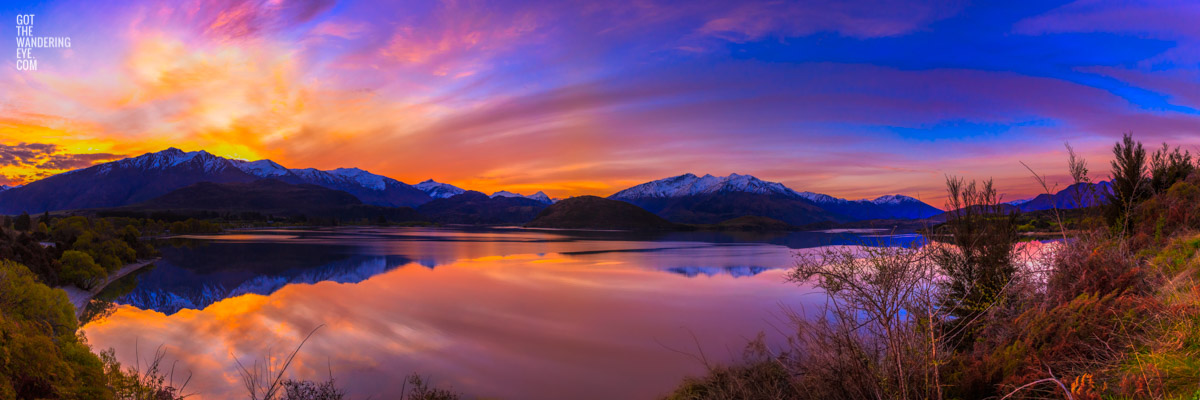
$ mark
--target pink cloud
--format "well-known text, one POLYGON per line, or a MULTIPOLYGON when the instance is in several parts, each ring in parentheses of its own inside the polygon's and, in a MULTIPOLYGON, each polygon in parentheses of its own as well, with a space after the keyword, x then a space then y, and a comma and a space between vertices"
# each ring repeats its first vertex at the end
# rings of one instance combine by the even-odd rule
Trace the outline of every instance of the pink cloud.
POLYGON ((956 2, 939 1, 929 2, 914 2, 882 0, 863 2, 817 1, 792 3, 788 2, 751 2, 720 13, 712 17, 696 31, 700 34, 737 42, 755 40, 768 36, 801 36, 821 32, 835 32, 849 37, 868 38, 900 35, 918 30, 935 21, 955 14, 962 6, 956 2))

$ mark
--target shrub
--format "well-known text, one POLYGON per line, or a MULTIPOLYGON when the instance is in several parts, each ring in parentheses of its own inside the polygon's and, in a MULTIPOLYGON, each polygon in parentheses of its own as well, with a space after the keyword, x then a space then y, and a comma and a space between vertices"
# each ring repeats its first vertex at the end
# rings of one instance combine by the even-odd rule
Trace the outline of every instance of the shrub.
POLYGON ((0 261, 0 398, 106 399, 112 396, 105 386, 100 361, 76 334, 77 325, 74 309, 64 292, 50 288, 36 281, 33 273, 23 266, 11 261, 0 261))
POLYGON ((950 246, 937 246, 933 252, 934 261, 945 276, 941 293, 943 304, 949 311, 951 318, 947 320, 959 343, 970 343, 975 328, 969 325, 1002 298, 1016 271, 1014 261, 1014 246, 1020 239, 1017 228, 1017 214, 1003 207, 990 179, 978 185, 973 181, 968 183, 961 179, 952 177, 947 179, 948 198, 946 208, 950 210, 947 221, 937 229, 938 236, 949 242, 950 246))
POLYGON ((89 254, 75 250, 66 250, 60 259, 62 269, 61 276, 62 280, 66 283, 73 284, 84 289, 91 289, 106 278, 108 275, 104 268, 97 264, 89 254))

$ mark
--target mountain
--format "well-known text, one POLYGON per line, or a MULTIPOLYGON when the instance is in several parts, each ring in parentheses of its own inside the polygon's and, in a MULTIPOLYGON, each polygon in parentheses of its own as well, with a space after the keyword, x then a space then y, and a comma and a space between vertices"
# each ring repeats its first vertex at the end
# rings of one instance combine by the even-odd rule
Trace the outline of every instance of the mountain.
POLYGON ((534 219, 547 205, 537 201, 521 197, 492 197, 476 191, 467 191, 461 194, 441 199, 435 199, 418 207, 416 211, 433 221, 448 224, 522 224, 534 219))
POLYGON ((827 211, 845 216, 852 220, 897 219, 922 219, 943 213, 943 211, 914 198, 897 194, 881 196, 873 200, 847 200, 823 194, 808 192, 802 192, 798 195, 811 201, 827 211))
POLYGON ((299 211, 337 208, 352 205, 362 205, 361 201, 349 193, 308 184, 291 184, 275 179, 262 179, 252 182, 223 183, 201 182, 174 190, 156 198, 131 206, 136 208, 165 210, 180 209, 225 210, 234 211, 277 211, 288 210, 299 211))
POLYGON ((611 195, 610 199, 626 201, 643 199, 670 198, 725 192, 738 192, 760 194, 772 194, 795 197, 799 194, 780 183, 762 181, 755 177, 747 175, 732 174, 726 177, 719 177, 705 174, 702 178, 689 173, 683 175, 657 180, 637 185, 611 195))
POLYGON ((403 222, 424 220, 415 210, 409 207, 387 207, 363 204, 358 198, 346 192, 309 184, 292 184, 271 178, 247 182, 216 183, 202 182, 180 188, 150 200, 132 205, 101 210, 105 215, 135 215, 158 212, 165 212, 182 216, 210 214, 214 212, 254 212, 265 215, 284 216, 300 216, 332 218, 343 220, 384 220, 392 222, 403 222))
POLYGON ((441 183, 429 179, 412 186, 424 192, 433 199, 448 198, 465 192, 465 190, 449 184, 441 183))
POLYGON ((608 229, 650 231, 679 229, 679 226, 630 203, 593 196, 579 196, 562 200, 546 208, 532 221, 525 225, 527 227, 569 229, 608 229))
POLYGON ((726 177, 707 175, 700 177, 690 173, 637 185, 613 194, 609 199, 625 201, 636 205, 672 222, 698 224, 712 224, 743 216, 758 216, 776 219, 792 225, 798 225, 831 220, 841 221, 847 218, 833 214, 821 208, 780 183, 766 182, 749 175, 732 174, 726 177))
POLYGON ((1107 180, 1096 183, 1089 183, 1085 182, 1074 184, 1052 195, 1044 193, 1020 204, 1015 204, 1022 212, 1046 210, 1054 208, 1067 209, 1096 206, 1104 203, 1106 195, 1112 192, 1112 186, 1107 180))
MULTIPOLYGON (((258 177, 273 177, 291 183, 308 183, 332 189, 344 191, 356 196, 366 204, 395 207, 419 205, 432 200, 425 192, 399 181, 356 168, 341 168, 325 171, 309 168, 304 169, 290 169, 287 174, 258 177)), ((253 162, 235 161, 235 165, 244 166, 253 162)), ((278 173, 276 169, 271 173, 278 173)), ((253 171, 247 167, 247 171, 253 171)))
POLYGON ((1027 203, 1033 199, 1017 199, 1019 200, 1014 200, 1005 202, 1002 204, 1006 204, 1014 206, 1019 206, 1024 204, 1027 203))
POLYGON ((547 204, 552 204, 556 202, 543 192, 540 191, 532 195, 528 195, 528 196, 502 190, 494 193, 490 197, 496 198, 497 197, 524 198, 541 202, 547 204))
POLYGON ((0 213, 38 212, 71 209, 116 207, 142 202, 180 188, 201 182, 232 183, 253 181, 263 178, 272 178, 291 183, 305 183, 348 192, 367 204, 386 206, 413 206, 429 201, 430 197, 421 191, 398 181, 357 169, 339 169, 328 171, 312 169, 287 169, 270 160, 247 161, 226 159, 203 151, 184 152, 174 147, 162 151, 105 163, 56 175, 5 191, 0 192, 0 213))
POLYGON ((857 221, 875 219, 920 219, 941 213, 941 211, 916 199, 900 195, 886 195, 873 200, 846 200, 823 194, 808 192, 798 192, 780 183, 764 181, 750 175, 732 174, 725 177, 706 175, 700 177, 689 173, 682 175, 653 181, 634 186, 616 193, 608 198, 633 203, 669 220, 684 223, 712 223, 743 216, 758 216, 776 219, 792 225, 802 225, 827 221, 857 221))

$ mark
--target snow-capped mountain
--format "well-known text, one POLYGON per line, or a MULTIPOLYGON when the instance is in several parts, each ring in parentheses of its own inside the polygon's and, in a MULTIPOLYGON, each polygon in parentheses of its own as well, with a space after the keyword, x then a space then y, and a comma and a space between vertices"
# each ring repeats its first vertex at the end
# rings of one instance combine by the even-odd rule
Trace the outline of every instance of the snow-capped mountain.
POLYGON ((415 206, 431 200, 425 193, 399 181, 354 168, 325 171, 313 169, 288 169, 270 160, 246 161, 222 158, 202 150, 187 152, 175 148, 105 163, 56 175, 16 188, 0 192, 0 213, 37 212, 71 209, 114 207, 142 202, 179 188, 201 182, 227 183, 252 181, 264 178, 272 178, 291 183, 305 183, 348 192, 368 204, 384 206, 415 206))
POLYGON ((771 218, 793 225, 800 225, 826 221, 845 221, 842 217, 829 213, 780 183, 763 181, 750 175, 732 174, 724 177, 709 175, 699 176, 690 173, 640 184, 618 192, 608 198, 634 204, 672 222, 680 223, 711 224, 743 216, 757 216, 771 218))
POLYGON ((465 192, 465 190, 449 184, 437 182, 432 179, 428 179, 413 186, 424 192, 432 198, 436 199, 441 198, 448 198, 465 192))
POLYGON ((919 219, 931 217, 942 213, 942 211, 919 200, 911 197, 897 194, 880 196, 872 200, 865 199, 857 200, 850 200, 819 193, 801 192, 799 196, 806 198, 828 211, 848 217, 854 220, 887 219, 919 219))
POLYGON ((722 192, 738 192, 762 194, 776 194, 790 196, 798 196, 796 192, 780 183, 763 181, 753 176, 736 174, 720 177, 707 174, 701 177, 689 173, 682 175, 653 181, 634 186, 616 193, 609 198, 619 200, 658 198, 670 198, 722 192))
MULTIPOLYGON (((780 183, 765 181, 750 175, 732 174, 725 177, 706 175, 699 177, 690 173, 637 185, 614 194, 609 198, 634 203, 669 219, 663 212, 670 207, 671 199, 722 194, 746 194, 775 197, 773 208, 781 207, 780 199, 793 199, 815 206, 829 213, 823 218, 830 219, 860 220, 875 219, 917 219, 939 214, 940 210, 911 197, 900 195, 885 195, 872 200, 848 200, 814 192, 798 192, 780 183)), ((795 224, 795 222, 765 214, 774 210, 743 210, 744 215, 757 215, 779 219, 795 224)), ((681 215, 685 213, 681 210, 674 210, 674 214, 681 215)), ((786 213, 782 216, 795 218, 793 213, 786 213)))
POLYGON ((535 194, 526 196, 520 194, 502 190, 494 193, 490 197, 494 198, 498 197, 521 198, 525 198, 541 202, 547 204, 552 204, 556 202, 543 192, 539 191, 535 194))
POLYGON ((1031 199, 1021 199, 1004 202, 1003 204, 1006 204, 1016 206, 1020 206, 1031 201, 1033 199, 1029 198, 1031 199))

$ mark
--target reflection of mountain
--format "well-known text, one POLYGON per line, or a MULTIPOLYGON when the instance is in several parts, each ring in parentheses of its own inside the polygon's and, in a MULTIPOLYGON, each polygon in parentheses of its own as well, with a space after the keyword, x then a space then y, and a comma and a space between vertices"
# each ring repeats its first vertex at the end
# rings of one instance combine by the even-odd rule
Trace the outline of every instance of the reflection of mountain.
POLYGON ((665 271, 686 276, 690 278, 702 275, 710 277, 718 275, 729 275, 735 278, 754 276, 766 271, 771 268, 756 266, 738 266, 716 267, 708 267, 693 266, 689 267, 673 267, 665 269, 665 271))
POLYGON ((220 300, 247 294, 269 295, 289 284, 311 284, 327 281, 342 283, 356 283, 411 262, 407 258, 395 256, 354 255, 316 267, 293 268, 288 270, 260 275, 230 274, 217 271, 202 273, 172 264, 166 260, 145 276, 140 277, 137 289, 117 299, 117 303, 132 305, 144 309, 151 309, 171 315, 183 309, 202 309, 220 300))

